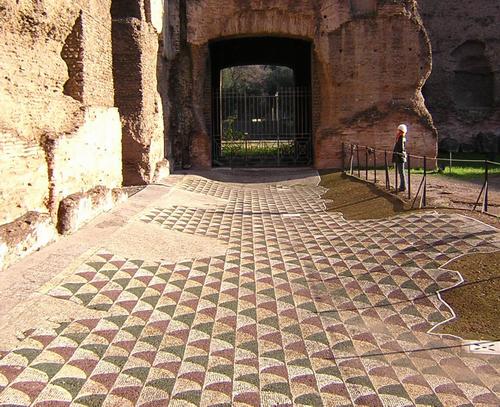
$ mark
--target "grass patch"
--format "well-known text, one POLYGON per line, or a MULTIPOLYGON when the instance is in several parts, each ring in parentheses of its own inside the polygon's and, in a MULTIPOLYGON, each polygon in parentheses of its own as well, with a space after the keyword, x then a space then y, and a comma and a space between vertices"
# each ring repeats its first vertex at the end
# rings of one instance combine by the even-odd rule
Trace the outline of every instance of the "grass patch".
MULTIPOLYGON (((446 167, 442 170, 435 170, 427 171, 427 175, 435 175, 442 176, 459 179, 479 179, 484 178, 484 167, 479 168, 470 166, 458 167, 453 166, 452 168, 446 167)), ((500 166, 494 167, 490 165, 489 171, 489 175, 494 176, 500 176, 500 166)), ((423 169, 419 168, 415 168, 411 170, 411 174, 422 174, 424 173, 423 169)))
MULTIPOLYGON (((467 180, 484 178, 485 171, 484 168, 485 166, 484 161, 489 158, 486 154, 474 153, 454 153, 452 156, 451 167, 449 154, 440 154, 439 156, 440 160, 438 165, 439 169, 427 171, 427 174, 432 175, 436 175, 459 179, 463 179, 467 180), (482 162, 464 162, 459 160, 478 160, 482 162)), ((500 165, 489 164, 489 174, 493 176, 500 176, 500 165)), ((411 171, 412 174, 423 174, 423 168, 413 168, 411 171)))
POLYGON ((294 154, 294 145, 289 143, 284 142, 278 146, 278 144, 270 143, 256 144, 258 143, 250 143, 246 144, 243 142, 227 142, 222 145, 221 150, 221 156, 224 157, 250 157, 248 158, 271 157, 284 156, 289 156, 294 154))
MULTIPOLYGON (((484 168, 470 167, 452 167, 451 172, 450 169, 446 169, 441 173, 442 175, 457 178, 471 179, 476 178, 481 178, 485 176, 484 168)), ((500 166, 494 167, 490 166, 489 171, 489 175, 500 175, 500 166)))

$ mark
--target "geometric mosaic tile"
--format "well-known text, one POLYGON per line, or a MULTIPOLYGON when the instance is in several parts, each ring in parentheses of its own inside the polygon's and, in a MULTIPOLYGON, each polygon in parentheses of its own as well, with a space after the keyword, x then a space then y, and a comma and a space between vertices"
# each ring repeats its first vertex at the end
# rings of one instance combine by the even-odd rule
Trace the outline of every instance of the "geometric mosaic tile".
POLYGON ((498 232, 478 222, 456 215, 419 213, 382 220, 348 221, 335 214, 325 212, 320 187, 293 186, 286 189, 273 185, 258 187, 220 183, 189 175, 175 188, 225 199, 229 203, 209 210, 179 206, 146 208, 141 215, 142 221, 187 234, 215 237, 229 243, 229 250, 222 256, 169 264, 122 257, 100 250, 49 294, 105 313, 103 317, 77 319, 50 330, 33 329, 22 343, 0 359, 0 405, 79 406, 250 405, 300 405, 327 406, 500 405, 498 379, 500 360, 495 356, 465 353, 457 339, 429 334, 429 329, 450 317, 449 309, 437 298, 437 291, 457 284, 458 274, 439 268, 458 254, 498 249, 498 232))

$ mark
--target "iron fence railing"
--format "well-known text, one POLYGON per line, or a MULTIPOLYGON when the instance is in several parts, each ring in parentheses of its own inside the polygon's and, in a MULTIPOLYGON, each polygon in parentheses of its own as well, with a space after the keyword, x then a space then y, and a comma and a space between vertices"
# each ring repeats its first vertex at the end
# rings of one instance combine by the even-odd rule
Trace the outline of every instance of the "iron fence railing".
POLYGON ((213 101, 214 111, 212 132, 214 165, 227 165, 232 167, 271 166, 306 166, 312 163, 312 155, 311 92, 309 88, 296 87, 279 89, 274 95, 253 95, 245 93, 229 91, 215 92, 213 101))
MULTIPOLYGON (((483 167, 483 179, 482 186, 475 202, 472 206, 473 212, 480 206, 482 212, 489 213, 489 200, 490 168, 495 167, 500 167, 500 163, 486 159, 482 160, 466 159, 453 159, 452 154, 449 158, 429 157, 405 153, 406 158, 407 182, 407 188, 405 193, 413 209, 417 203, 419 208, 428 207, 428 178, 430 170, 438 167, 445 168, 447 163, 451 171, 453 164, 462 163, 483 167), (412 189, 412 178, 417 176, 414 169, 421 169, 421 178, 416 193, 412 189)), ((394 188, 392 187, 390 174, 393 154, 403 155, 392 151, 356 144, 350 144, 342 143, 342 168, 343 172, 363 179, 362 172, 364 172, 364 180, 378 184, 380 171, 383 173, 385 188, 398 194, 398 181, 399 174, 394 165, 394 188), (383 162, 379 164, 382 156, 383 162)))

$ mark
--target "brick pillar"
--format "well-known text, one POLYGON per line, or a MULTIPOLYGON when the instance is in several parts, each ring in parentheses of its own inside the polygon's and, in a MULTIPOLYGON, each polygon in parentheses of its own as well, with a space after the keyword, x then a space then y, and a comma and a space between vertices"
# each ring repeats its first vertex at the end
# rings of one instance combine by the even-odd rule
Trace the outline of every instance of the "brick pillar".
POLYGON ((158 34, 152 24, 145 21, 141 12, 137 17, 113 18, 113 72, 115 84, 115 105, 119 108, 123 129, 122 149, 123 153, 123 176, 125 185, 152 183, 157 165, 164 159, 164 140, 162 104, 157 88, 158 56, 159 39, 158 34))

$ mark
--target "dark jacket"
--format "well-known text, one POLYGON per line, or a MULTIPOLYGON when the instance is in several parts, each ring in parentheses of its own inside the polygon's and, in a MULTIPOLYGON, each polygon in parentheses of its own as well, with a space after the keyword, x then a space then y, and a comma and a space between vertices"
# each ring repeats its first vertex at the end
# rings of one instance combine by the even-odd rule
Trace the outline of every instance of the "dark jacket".
POLYGON ((397 140, 394 147, 392 159, 392 162, 397 163, 405 163, 406 161, 406 150, 405 146, 406 142, 406 137, 404 136, 400 136, 397 140), (396 153, 400 153, 401 154, 396 154, 396 153))

